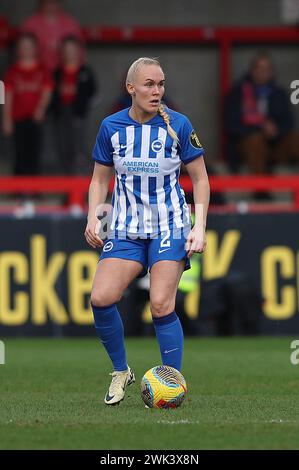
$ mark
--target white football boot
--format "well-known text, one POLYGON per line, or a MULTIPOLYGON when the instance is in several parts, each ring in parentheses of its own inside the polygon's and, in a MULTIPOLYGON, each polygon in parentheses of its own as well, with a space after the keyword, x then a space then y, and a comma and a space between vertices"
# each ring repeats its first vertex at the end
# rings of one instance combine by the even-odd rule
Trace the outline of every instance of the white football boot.
POLYGON ((125 390, 127 386, 133 384, 135 381, 135 376, 132 370, 128 366, 128 370, 123 372, 115 371, 111 373, 112 379, 108 392, 107 392, 104 400, 105 404, 110 405, 116 405, 120 403, 124 398, 125 394, 125 390))

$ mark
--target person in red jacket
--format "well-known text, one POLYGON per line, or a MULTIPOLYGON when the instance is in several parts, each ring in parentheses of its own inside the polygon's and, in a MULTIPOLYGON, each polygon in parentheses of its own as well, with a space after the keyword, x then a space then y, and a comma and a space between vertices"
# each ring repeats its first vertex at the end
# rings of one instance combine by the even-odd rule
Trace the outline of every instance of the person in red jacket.
POLYGON ((60 161, 62 171, 67 174, 90 172, 90 165, 86 141, 86 120, 91 100, 96 91, 96 83, 93 71, 89 66, 82 61, 83 51, 84 44, 74 36, 69 36, 63 39, 61 50, 61 62, 60 67, 55 70, 54 77, 55 88, 53 93, 52 108, 55 119, 58 141, 58 150, 60 161))
POLYGON ((60 52, 60 46, 64 37, 71 35, 83 40, 83 37, 80 26, 75 19, 63 11, 61 0, 39 0, 39 8, 37 12, 25 21, 21 27, 21 30, 25 32, 31 32, 37 37, 41 53, 41 59, 44 66, 52 73, 59 66, 60 52))
POLYGON ((15 164, 14 173, 17 175, 33 175, 39 173, 39 166, 41 142, 42 124, 51 98, 53 87, 53 81, 48 73, 40 63, 38 57, 38 47, 37 40, 32 34, 26 33, 20 36, 17 42, 16 49, 16 60, 9 68, 6 73, 4 78, 5 90, 5 103, 3 109, 3 134, 8 137, 13 136, 15 145, 15 164))

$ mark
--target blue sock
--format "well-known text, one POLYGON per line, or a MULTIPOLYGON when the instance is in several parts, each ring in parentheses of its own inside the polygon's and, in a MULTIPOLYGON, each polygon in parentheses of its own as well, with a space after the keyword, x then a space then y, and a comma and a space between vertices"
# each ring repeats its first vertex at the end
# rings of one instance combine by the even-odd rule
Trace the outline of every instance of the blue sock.
POLYGON ((183 350, 183 340, 184 340, 182 327, 179 319, 175 311, 163 317, 157 318, 153 318, 153 322, 156 333, 157 339, 159 344, 161 355, 163 365, 168 365, 180 371, 181 369, 183 350))
POLYGON ((101 342, 105 348, 113 364, 115 371, 123 371, 127 369, 127 365, 124 341, 124 332, 123 323, 116 305, 112 305, 103 307, 99 307, 92 305, 96 331, 101 342))

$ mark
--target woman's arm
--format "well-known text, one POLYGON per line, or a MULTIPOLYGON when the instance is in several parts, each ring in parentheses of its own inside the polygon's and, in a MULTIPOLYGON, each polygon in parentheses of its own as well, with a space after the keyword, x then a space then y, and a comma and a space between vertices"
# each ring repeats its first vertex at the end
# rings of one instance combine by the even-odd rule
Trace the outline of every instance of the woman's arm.
POLYGON ((13 122, 12 113, 13 93, 10 91, 6 91, 5 96, 5 103, 3 107, 3 134, 7 137, 11 136, 13 133, 13 122))
POLYGON ((191 257, 194 252, 203 252, 206 247, 206 239, 205 234, 207 217, 210 194, 210 189, 208 177, 203 157, 199 157, 188 164, 186 166, 188 173, 192 181, 195 210, 195 223, 193 228, 190 232, 187 239, 186 248, 188 252, 188 257, 191 257))
POLYGON ((84 234, 88 244, 94 248, 97 248, 98 246, 102 247, 104 243, 99 236, 99 232, 100 222, 97 216, 97 210, 98 206, 105 203, 107 196, 109 187, 109 183, 115 167, 102 165, 95 162, 94 170, 92 178, 89 189, 89 205, 87 223, 86 229, 84 234))
POLYGON ((44 120, 47 109, 50 103, 53 92, 49 89, 44 89, 41 95, 40 100, 35 110, 34 115, 34 120, 39 123, 40 123, 44 120))

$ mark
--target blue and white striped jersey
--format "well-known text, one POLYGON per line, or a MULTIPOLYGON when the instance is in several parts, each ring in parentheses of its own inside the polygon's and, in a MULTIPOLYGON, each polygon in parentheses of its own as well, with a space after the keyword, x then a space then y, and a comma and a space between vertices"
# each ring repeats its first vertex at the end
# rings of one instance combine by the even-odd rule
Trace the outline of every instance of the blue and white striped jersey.
POLYGON ((204 151, 188 118, 182 114, 165 107, 166 111, 170 117, 170 123, 178 136, 180 142, 175 142, 168 133, 166 124, 161 116, 157 115, 142 125, 130 117, 128 108, 109 116, 102 121, 93 152, 93 159, 101 164, 115 167, 115 183, 112 201, 113 210, 111 214, 110 229, 116 236, 135 235, 139 237, 152 237, 166 231, 190 226, 190 216, 184 193, 179 183, 179 177, 181 161, 186 164, 203 155, 204 151))

